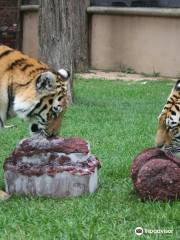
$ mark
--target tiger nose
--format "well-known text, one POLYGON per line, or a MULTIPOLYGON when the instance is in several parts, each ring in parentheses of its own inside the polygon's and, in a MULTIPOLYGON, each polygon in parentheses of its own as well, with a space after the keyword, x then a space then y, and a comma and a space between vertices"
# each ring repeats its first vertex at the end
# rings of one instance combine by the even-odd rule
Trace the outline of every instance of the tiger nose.
POLYGON ((53 109, 54 112, 61 112, 62 109, 61 106, 54 106, 53 109))
POLYGON ((36 124, 32 124, 31 129, 32 133, 33 131, 34 133, 39 131, 38 125, 36 124))

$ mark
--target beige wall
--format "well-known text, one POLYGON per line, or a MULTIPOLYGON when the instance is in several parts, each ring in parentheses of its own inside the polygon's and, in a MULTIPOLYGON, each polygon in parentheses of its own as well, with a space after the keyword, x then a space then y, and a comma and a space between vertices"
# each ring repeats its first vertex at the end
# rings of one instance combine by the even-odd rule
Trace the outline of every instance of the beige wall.
POLYGON ((24 11, 23 14, 23 35, 22 48, 23 52, 29 55, 30 56, 37 58, 38 56, 39 41, 38 40, 38 11, 24 11))
POLYGON ((180 76, 180 17, 160 17, 123 15, 125 16, 115 15, 106 15, 92 14, 91 35, 91 51, 90 55, 91 63, 91 67, 96 69, 115 70, 119 70, 123 66, 130 67, 139 72, 144 72, 148 73, 159 72, 165 76, 180 76))
MULTIPOLYGON (((139 72, 151 73, 156 72, 160 72, 161 75, 165 76, 180 77, 180 13, 176 11, 176 16, 173 17, 174 11, 168 10, 158 11, 157 15, 165 11, 166 15, 172 15, 170 16, 153 16, 154 12, 153 11, 152 16, 146 16, 142 15, 142 10, 138 11, 139 15, 123 13, 124 8, 123 7, 120 14, 118 13, 115 15, 109 13, 105 14, 100 14, 92 13, 91 17, 90 42, 90 63, 92 68, 108 70, 119 70, 123 67, 130 67, 139 72)), ((38 39, 38 10, 33 10, 31 11, 23 11, 23 39, 22 50, 27 54, 33 57, 38 57, 38 50, 39 46, 38 39)), ((119 11, 117 7, 115 11, 119 11)), ((128 11, 132 11, 130 7, 128 11)))

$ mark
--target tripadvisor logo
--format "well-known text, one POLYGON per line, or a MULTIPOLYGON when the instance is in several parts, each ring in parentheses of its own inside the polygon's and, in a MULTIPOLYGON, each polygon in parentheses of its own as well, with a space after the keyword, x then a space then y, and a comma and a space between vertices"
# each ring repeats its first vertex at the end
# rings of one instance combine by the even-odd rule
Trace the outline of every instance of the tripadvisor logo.
POLYGON ((135 234, 139 236, 143 234, 143 228, 141 227, 136 227, 135 232, 135 234))
POLYGON ((144 228, 144 229, 141 227, 136 227, 135 229, 135 233, 137 236, 141 236, 143 234, 173 234, 173 229, 148 229, 144 228))

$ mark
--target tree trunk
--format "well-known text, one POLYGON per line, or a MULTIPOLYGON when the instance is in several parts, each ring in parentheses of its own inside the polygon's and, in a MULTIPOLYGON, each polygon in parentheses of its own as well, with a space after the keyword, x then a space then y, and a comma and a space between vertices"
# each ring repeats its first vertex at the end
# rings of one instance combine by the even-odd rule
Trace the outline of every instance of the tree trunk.
POLYGON ((78 72, 84 72, 88 70, 89 62, 89 51, 88 47, 89 39, 88 15, 86 10, 90 5, 90 0, 77 0, 79 1, 74 0, 75 4, 76 3, 74 7, 74 27, 75 31, 73 31, 74 37, 74 45, 75 43, 74 50, 74 59, 75 71, 78 72))
POLYGON ((16 49, 21 50, 22 44, 22 21, 21 12, 20 8, 22 3, 22 0, 18 0, 17 7, 17 26, 16 41, 16 49))
POLYGON ((72 101, 73 77, 74 68, 80 66, 87 66, 88 58, 87 49, 88 43, 87 28, 87 24, 86 9, 90 0, 81 0, 77 1, 71 0, 40 0, 39 25, 40 58, 45 62, 57 70, 63 68, 70 70, 71 76, 69 83, 68 92, 69 103, 73 102, 72 101))

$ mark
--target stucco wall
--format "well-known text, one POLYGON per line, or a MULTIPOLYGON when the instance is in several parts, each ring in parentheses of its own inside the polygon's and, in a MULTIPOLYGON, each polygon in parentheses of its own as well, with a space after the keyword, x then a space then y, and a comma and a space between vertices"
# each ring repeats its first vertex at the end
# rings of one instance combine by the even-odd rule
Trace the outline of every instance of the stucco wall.
MULTIPOLYGON (((107 12, 99 15, 99 8, 95 8, 97 12, 91 7, 88 9, 91 24, 89 29, 90 33, 90 67, 95 69, 114 70, 121 70, 121 68, 131 68, 138 72, 150 73, 157 72, 164 76, 180 77, 180 9, 153 9, 153 11, 149 10, 138 9, 136 8, 134 12, 131 8, 114 8, 116 9, 107 8, 107 12)), ((31 11, 24 9, 23 14, 24 18, 23 23, 23 51, 33 57, 38 57, 38 9, 36 8, 31 11)))
POLYGON ((97 14, 93 13, 91 20, 91 33, 90 42, 91 48, 90 57, 91 67, 96 69, 113 70, 119 70, 123 67, 130 67, 139 73, 143 72, 148 73, 158 72, 162 75, 167 76, 180 76, 180 17, 170 17, 146 16, 124 15, 117 15, 97 14))

